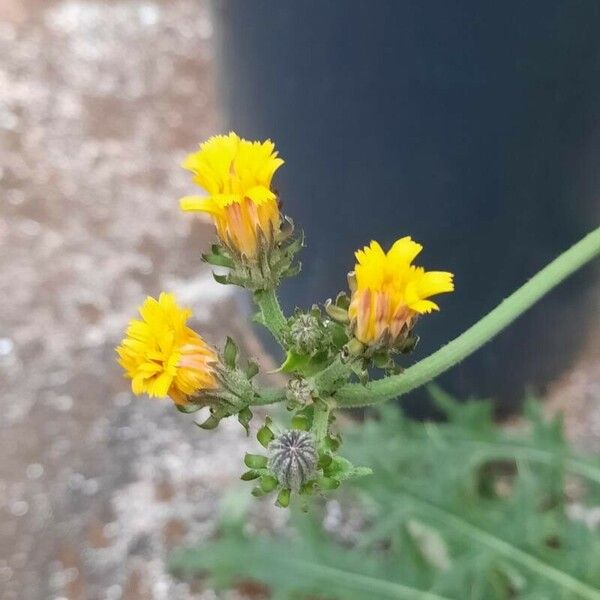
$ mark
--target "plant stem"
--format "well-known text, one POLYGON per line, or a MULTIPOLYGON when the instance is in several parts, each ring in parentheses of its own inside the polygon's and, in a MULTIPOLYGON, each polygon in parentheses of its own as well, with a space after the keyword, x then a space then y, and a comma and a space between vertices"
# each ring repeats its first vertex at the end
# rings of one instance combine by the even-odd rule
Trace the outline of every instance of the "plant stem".
POLYGON ((478 349, 510 324, 552 289, 585 264, 600 255, 600 226, 562 254, 540 271, 526 283, 473 326, 436 352, 409 368, 401 374, 389 377, 370 383, 365 386, 355 384, 347 385, 339 389, 336 395, 337 404, 342 407, 352 407, 379 403, 398 397, 428 382, 465 358, 478 349))
POLYGON ((287 323, 280 306, 274 289, 257 290, 254 295, 255 301, 261 312, 264 324, 279 343, 280 345, 284 346, 284 342, 283 338, 287 323))
POLYGON ((269 387, 269 388, 258 389, 255 399, 252 402, 252 406, 258 406, 272 404, 283 401, 285 398, 285 388, 277 388, 269 387))
POLYGON ((327 402, 323 400, 320 400, 314 403, 314 413, 312 430, 317 442, 318 447, 327 435, 328 430, 329 416, 331 408, 327 402))
POLYGON ((338 355, 331 364, 321 371, 315 374, 312 379, 312 382, 315 388, 321 392, 330 393, 335 390, 337 384, 347 379, 351 372, 350 364, 342 362, 338 355))

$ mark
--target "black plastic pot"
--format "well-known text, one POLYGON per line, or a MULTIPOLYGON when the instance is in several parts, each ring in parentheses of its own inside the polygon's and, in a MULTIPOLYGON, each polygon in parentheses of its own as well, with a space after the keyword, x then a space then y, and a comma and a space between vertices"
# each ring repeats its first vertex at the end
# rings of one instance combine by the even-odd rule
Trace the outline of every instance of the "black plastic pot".
MULTIPOLYGON (((420 261, 426 268, 452 270, 456 275, 456 293, 440 298, 441 312, 419 322, 421 342, 415 358, 426 355, 467 328, 555 256, 596 225, 600 216, 600 2, 592 1, 484 2, 398 1, 237 0, 214 3, 223 94, 230 127, 247 138, 272 138, 287 162, 275 178, 286 211, 305 230, 308 243, 301 276, 282 285, 282 300, 288 309, 323 300, 345 287, 345 274, 353 267, 353 250, 375 238, 386 245, 408 233, 426 246, 420 261)), ((582 345, 592 313, 590 307, 593 270, 590 266, 559 288, 494 341, 440 380, 455 395, 496 397, 507 410, 520 398, 527 385, 538 387, 557 377, 582 345)))

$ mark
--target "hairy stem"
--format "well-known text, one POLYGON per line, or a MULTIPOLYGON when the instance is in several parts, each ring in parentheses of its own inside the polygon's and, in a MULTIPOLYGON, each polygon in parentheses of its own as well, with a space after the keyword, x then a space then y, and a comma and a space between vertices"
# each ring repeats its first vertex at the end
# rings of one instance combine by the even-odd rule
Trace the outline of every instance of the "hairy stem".
POLYGON ((258 390, 252 404, 254 406, 268 405, 280 402, 284 400, 286 393, 285 388, 276 388, 270 387, 258 390))
POLYGON ((321 392, 329 393, 335 390, 336 386, 347 379, 351 373, 351 369, 349 363, 344 363, 338 355, 331 364, 321 371, 314 375, 312 382, 315 388, 321 392))
POLYGON ((409 368, 401 374, 389 377, 370 383, 365 386, 356 384, 347 385, 339 389, 336 395, 336 399, 339 406, 351 407, 375 404, 396 398, 426 383, 450 368, 474 352, 499 333, 552 289, 585 264, 600 255, 600 226, 562 254, 544 268, 482 319, 462 334, 434 353, 409 368))
POLYGON ((329 416, 331 408, 327 402, 322 400, 316 402, 314 405, 314 410, 313 425, 312 429, 318 445, 324 440, 327 435, 328 430, 329 416))
POLYGON ((287 322, 280 306, 274 289, 257 290, 254 295, 255 301, 261 312, 264 325, 268 328, 280 345, 284 346, 284 332, 287 326, 287 322))

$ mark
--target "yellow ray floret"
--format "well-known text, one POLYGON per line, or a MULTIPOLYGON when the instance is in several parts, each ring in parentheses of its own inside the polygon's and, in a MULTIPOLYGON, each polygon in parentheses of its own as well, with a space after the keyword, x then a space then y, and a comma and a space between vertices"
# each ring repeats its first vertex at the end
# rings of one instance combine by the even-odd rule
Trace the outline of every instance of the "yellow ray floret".
POLYGON ((376 240, 355 253, 357 263, 352 277, 353 287, 349 313, 356 338, 366 344, 375 344, 387 335, 393 342, 405 329, 405 325, 410 326, 417 315, 440 309, 437 304, 429 299, 433 295, 454 291, 453 276, 450 272, 434 271, 426 271, 421 267, 415 267, 412 263, 423 247, 408 236, 396 241, 387 254, 376 240))
POLYGON ((148 296, 139 310, 141 318, 131 320, 121 344, 116 350, 119 357, 118 362, 124 369, 127 377, 132 379, 132 392, 137 395, 145 393, 152 397, 163 397, 170 396, 177 404, 185 403, 188 397, 203 389, 213 389, 217 387, 217 381, 212 366, 217 360, 217 354, 200 336, 185 324, 193 312, 178 306, 173 294, 162 292, 158 300, 148 296))
POLYGON ((200 146, 198 151, 187 156, 182 166, 193 173, 193 181, 206 191, 207 197, 191 196, 180 199, 182 210, 205 212, 212 217, 221 240, 235 251, 249 258, 255 258, 259 251, 261 235, 269 243, 281 224, 277 196, 271 189, 271 181, 275 172, 284 162, 275 150, 274 144, 269 140, 262 142, 245 140, 232 132, 227 135, 214 136, 200 146))

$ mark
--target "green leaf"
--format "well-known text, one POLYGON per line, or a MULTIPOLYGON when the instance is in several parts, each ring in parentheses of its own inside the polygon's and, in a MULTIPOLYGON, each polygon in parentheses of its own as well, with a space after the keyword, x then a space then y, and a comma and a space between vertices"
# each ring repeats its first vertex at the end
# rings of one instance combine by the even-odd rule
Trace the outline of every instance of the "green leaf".
POLYGON ((597 457, 583 458, 574 455, 567 446, 557 421, 545 418, 538 405, 529 406, 523 426, 506 430, 494 424, 488 402, 459 403, 447 395, 442 399, 449 413, 447 423, 421 423, 408 420, 394 406, 383 407, 377 420, 367 420, 346 434, 348 459, 333 459, 317 485, 321 491, 338 486, 340 476, 349 480, 343 489, 355 488, 353 511, 361 508, 365 517, 355 531, 356 544, 341 543, 322 527, 322 515, 313 507, 309 515, 295 521, 294 533, 288 538, 246 538, 240 530, 222 535, 219 542, 185 557, 191 572, 207 567, 222 585, 244 575, 262 581, 271 587, 274 598, 314 597, 343 600, 363 600, 367 598, 442 598, 454 600, 599 600, 600 580, 600 536, 574 516, 567 517, 566 472, 580 507, 595 507, 600 503, 600 462, 597 457), (362 470, 351 465, 359 461, 374 470, 367 479, 355 478, 362 470))
POLYGON ((238 350, 236 345, 234 341, 228 335, 226 342, 223 352, 223 356, 224 364, 230 369, 234 369, 236 366, 236 361, 238 350))

